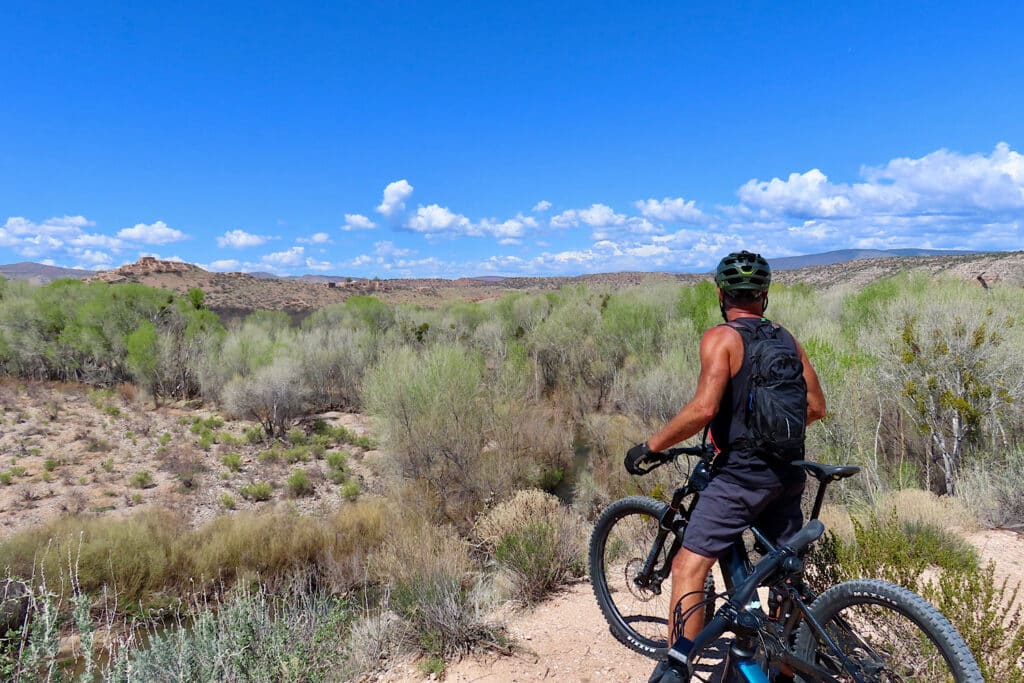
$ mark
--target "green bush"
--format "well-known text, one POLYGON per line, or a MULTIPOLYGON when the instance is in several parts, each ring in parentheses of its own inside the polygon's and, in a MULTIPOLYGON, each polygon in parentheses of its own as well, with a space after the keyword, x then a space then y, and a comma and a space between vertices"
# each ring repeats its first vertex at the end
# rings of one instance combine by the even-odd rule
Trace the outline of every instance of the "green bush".
POLYGON ((228 510, 234 510, 237 506, 237 502, 234 496, 226 493, 220 497, 219 501, 222 507, 228 510))
POLYGON ((310 495, 314 492, 314 488, 306 471, 302 469, 295 469, 289 476, 286 483, 287 489, 291 497, 302 497, 310 495))
POLYGON ((344 470, 347 468, 348 456, 345 452, 331 451, 325 454, 325 458, 328 465, 331 469, 338 470, 344 470))
POLYGON ((149 488, 155 485, 152 473, 147 470, 143 470, 136 473, 131 477, 130 482, 133 487, 138 488, 149 488))
POLYGON ((265 501, 271 498, 273 491, 273 486, 268 482, 254 482, 243 486, 239 489, 239 493, 247 500, 258 501, 265 501))
POLYGON ((339 492, 342 497, 349 501, 354 501, 359 497, 360 491, 359 482, 353 479, 345 482, 340 487, 339 492))
POLYGON ((477 521, 474 532, 493 553, 496 563, 511 579, 513 596, 528 603, 537 602, 555 588, 563 584, 570 578, 581 576, 583 571, 583 545, 584 531, 582 521, 552 495, 537 491, 519 491, 509 500, 500 504, 477 521))
POLYGON ((221 459, 222 464, 231 472, 239 472, 242 468, 242 460, 241 455, 234 453, 230 453, 223 456, 221 459))

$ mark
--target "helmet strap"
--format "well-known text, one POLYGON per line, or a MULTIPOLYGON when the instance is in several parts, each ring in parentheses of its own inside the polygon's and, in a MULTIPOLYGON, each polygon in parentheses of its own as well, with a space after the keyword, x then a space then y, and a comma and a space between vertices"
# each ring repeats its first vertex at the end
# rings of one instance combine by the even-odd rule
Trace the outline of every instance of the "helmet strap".
POLYGON ((762 315, 767 311, 768 305, 768 294, 766 290, 763 297, 763 300, 762 315))
POLYGON ((720 300, 720 310, 722 317, 725 322, 729 322, 726 314, 726 308, 724 302, 725 301, 720 300))

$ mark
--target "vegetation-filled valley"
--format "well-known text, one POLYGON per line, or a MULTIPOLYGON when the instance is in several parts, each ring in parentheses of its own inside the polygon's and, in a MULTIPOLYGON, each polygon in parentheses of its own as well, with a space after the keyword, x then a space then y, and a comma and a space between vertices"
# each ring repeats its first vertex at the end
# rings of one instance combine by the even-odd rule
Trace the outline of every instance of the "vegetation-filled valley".
MULTIPOLYGON (((515 292, 485 302, 448 302, 431 309, 359 295, 317 310, 297 324, 283 311, 257 311, 225 327, 198 288, 179 294, 138 284, 60 280, 44 286, 0 280, 0 524, 0 567, 29 588, 27 618, 12 621, 0 658, 0 678, 11 679, 256 681, 360 680, 411 658, 422 675, 440 674, 467 651, 519 648, 503 624, 503 605, 531 606, 583 575, 588 526, 602 506, 627 493, 667 496, 676 482, 668 467, 643 479, 622 469, 622 453, 670 418, 693 395, 701 332, 721 319, 712 283, 682 284, 662 278, 627 287, 573 283, 543 292, 515 292)), ((961 535, 972 528, 1024 528, 1024 291, 1014 282, 978 283, 920 273, 902 273, 857 286, 839 283, 817 288, 797 282, 772 288, 768 313, 801 339, 823 382, 830 415, 811 429, 808 450, 812 460, 861 465, 862 473, 833 489, 820 561, 832 577, 876 575, 910 586, 941 606, 969 641, 989 680, 1023 681, 1024 623, 1014 584, 1002 584, 961 535)))

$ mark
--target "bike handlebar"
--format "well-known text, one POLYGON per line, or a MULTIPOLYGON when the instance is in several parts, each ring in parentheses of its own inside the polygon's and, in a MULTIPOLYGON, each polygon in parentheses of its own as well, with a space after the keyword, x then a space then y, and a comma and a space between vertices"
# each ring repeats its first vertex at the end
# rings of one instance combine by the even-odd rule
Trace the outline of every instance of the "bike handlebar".
POLYGON ((713 448, 707 445, 671 448, 662 451, 653 451, 649 453, 645 461, 637 466, 638 473, 642 475, 646 474, 663 465, 672 461, 682 455, 695 456, 704 458, 715 454, 713 448))

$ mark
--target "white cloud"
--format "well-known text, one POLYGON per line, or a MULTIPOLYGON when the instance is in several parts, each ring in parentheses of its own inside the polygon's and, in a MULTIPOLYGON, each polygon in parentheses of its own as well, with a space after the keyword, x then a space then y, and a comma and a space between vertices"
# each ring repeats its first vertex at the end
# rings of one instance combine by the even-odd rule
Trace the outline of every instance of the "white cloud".
POLYGON ((304 247, 300 246, 296 246, 287 250, 264 255, 261 260, 266 265, 276 267, 294 267, 302 265, 305 259, 304 247))
POLYGON ((358 267, 369 264, 374 262, 376 260, 374 258, 368 255, 359 255, 353 259, 351 263, 354 267, 358 267))
POLYGON ((37 223, 28 220, 23 217, 9 217, 3 227, 13 235, 45 235, 68 236, 81 234, 83 228, 92 226, 96 224, 80 215, 74 216, 52 217, 41 223, 37 223))
POLYGON ((73 246, 86 248, 91 247, 103 248, 117 251, 123 247, 123 243, 120 239, 101 234, 82 234, 71 238, 67 241, 73 246))
POLYGON ((97 266, 110 267, 112 260, 111 255, 102 251, 87 249, 75 249, 70 252, 77 258, 79 263, 85 264, 90 268, 97 266))
POLYGON ((534 205, 531 210, 532 212, 539 213, 545 212, 552 207, 552 202, 545 200, 541 200, 534 205))
POLYGON ((164 221, 157 221, 149 225, 140 223, 132 227, 120 230, 117 234, 119 238, 145 244, 166 244, 187 239, 187 235, 179 230, 171 228, 164 221))
MULTIPOLYGON (((378 225, 365 216, 360 214, 345 214, 345 223, 340 229, 344 231, 363 230, 368 230, 375 229, 378 225)), ((387 195, 385 190, 385 202, 386 204, 387 195)), ((410 194, 412 189, 410 185, 410 194)), ((404 210, 404 203, 402 207, 404 210)))
POLYGON ((687 201, 682 198, 666 198, 661 200, 651 199, 636 201, 635 205, 644 217, 666 223, 703 223, 706 217, 703 212, 696 207, 694 199, 687 201))
POLYGON ((224 272, 238 271, 241 264, 237 259, 222 259, 213 261, 206 266, 205 267, 206 270, 224 272))
POLYGON ((407 226, 414 231, 426 234, 434 234, 450 232, 466 232, 471 226, 470 220, 463 215, 454 213, 446 207, 442 207, 436 204, 432 204, 428 206, 420 206, 417 210, 416 215, 409 219, 407 226))
POLYGON ((527 229, 534 229, 538 228, 538 222, 534 217, 518 214, 515 218, 500 222, 495 219, 485 219, 474 225, 468 225, 467 234, 474 236, 491 236, 502 240, 517 239, 523 237, 527 229))
POLYGON ((402 258, 413 254, 416 252, 410 249, 396 247, 392 241, 380 241, 375 243, 374 248, 375 254, 380 257, 393 258, 402 258))
POLYGON ((551 227, 560 228, 576 227, 582 224, 597 228, 625 225, 628 220, 627 216, 617 213, 607 205, 597 203, 586 209, 575 209, 567 210, 551 218, 550 223, 551 227))
POLYGON ((306 268, 316 271, 326 271, 331 269, 334 267, 332 263, 327 261, 319 261, 312 258, 306 258, 305 263, 306 268))
POLYGON ((249 233, 240 229, 235 229, 224 233, 224 235, 217 238, 217 243, 219 247, 242 248, 246 248, 260 246, 268 241, 269 237, 249 233))
POLYGON ((308 244, 323 245, 332 244, 329 234, 325 232, 318 232, 307 238, 298 238, 296 241, 300 243, 308 244))
POLYGON ((388 184, 384 190, 382 203, 378 206, 376 210, 383 215, 390 218, 399 214, 405 210, 405 201, 413 192, 414 189, 405 178, 388 184))

